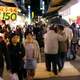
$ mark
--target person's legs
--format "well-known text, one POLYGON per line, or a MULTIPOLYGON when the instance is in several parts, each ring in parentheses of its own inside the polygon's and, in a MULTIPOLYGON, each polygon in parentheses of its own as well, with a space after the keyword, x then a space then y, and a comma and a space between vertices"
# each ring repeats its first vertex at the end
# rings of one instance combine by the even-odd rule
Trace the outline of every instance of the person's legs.
POLYGON ((58 61, 58 55, 56 54, 52 56, 52 66, 54 74, 57 75, 58 73, 57 69, 58 61))
POLYGON ((31 69, 33 70, 30 70, 30 75, 32 78, 33 79, 35 75, 35 70, 31 69))
POLYGON ((58 65, 59 73, 62 69, 62 57, 60 52, 58 55, 58 59, 57 57, 58 61, 58 65))
POLYGON ((73 56, 72 60, 73 59, 77 58, 76 57, 76 43, 72 43, 71 47, 71 51, 73 56))
POLYGON ((64 52, 62 52, 62 58, 61 56, 62 62, 62 67, 64 67, 65 60, 66 56, 66 53, 64 52))
POLYGON ((35 70, 27 70, 27 80, 33 80, 33 78, 35 74, 35 70))
POLYGON ((3 69, 5 68, 1 67, 0 68, 0 77, 3 77, 3 69))
POLYGON ((19 80, 23 80, 24 76, 23 75, 23 71, 22 70, 18 70, 17 72, 19 80))
POLYGON ((51 71, 51 58, 49 54, 45 54, 45 62, 47 71, 51 71))
POLYGON ((58 61, 59 72, 63 69, 65 60, 66 60, 66 53, 64 52, 62 52, 58 61))
POLYGON ((25 69, 24 68, 22 74, 23 72, 23 78, 26 79, 27 75, 27 70, 25 69))
POLYGON ((3 77, 3 73, 4 67, 4 62, 2 62, 2 65, 0 62, 0 77, 3 77))

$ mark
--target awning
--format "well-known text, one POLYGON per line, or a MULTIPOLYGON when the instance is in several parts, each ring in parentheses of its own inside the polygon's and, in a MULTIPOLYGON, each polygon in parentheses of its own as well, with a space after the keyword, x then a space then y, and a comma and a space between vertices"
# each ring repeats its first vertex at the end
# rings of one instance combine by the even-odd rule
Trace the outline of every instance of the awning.
POLYGON ((14 3, 8 2, 0 1, 0 6, 7 6, 12 7, 16 7, 18 6, 14 3))
POLYGON ((48 12, 48 13, 57 11, 66 5, 70 0, 51 0, 49 5, 48 12))
POLYGON ((66 5, 70 0, 50 0, 50 2, 47 13, 43 14, 43 17, 50 18, 56 16, 58 16, 58 11, 66 5))

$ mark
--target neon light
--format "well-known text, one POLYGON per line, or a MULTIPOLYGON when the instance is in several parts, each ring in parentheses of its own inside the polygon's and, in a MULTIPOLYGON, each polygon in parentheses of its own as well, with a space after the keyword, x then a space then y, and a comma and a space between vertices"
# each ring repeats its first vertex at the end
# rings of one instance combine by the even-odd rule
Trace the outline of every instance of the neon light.
POLYGON ((43 0, 40 0, 40 8, 42 11, 43 7, 43 3, 42 5, 43 0))
POLYGON ((28 5, 28 24, 32 23, 31 22, 31 7, 32 6, 28 5))
POLYGON ((46 12, 45 11, 45 2, 43 0, 42 5, 43 5, 42 9, 42 13, 46 12))

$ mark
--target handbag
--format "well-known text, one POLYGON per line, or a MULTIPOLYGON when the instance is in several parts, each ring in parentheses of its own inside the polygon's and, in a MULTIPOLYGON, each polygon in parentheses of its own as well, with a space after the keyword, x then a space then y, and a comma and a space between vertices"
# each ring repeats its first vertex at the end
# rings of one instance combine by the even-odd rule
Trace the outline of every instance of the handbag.
POLYGON ((72 60, 73 58, 73 54, 71 53, 71 49, 68 49, 67 56, 67 60, 72 60))

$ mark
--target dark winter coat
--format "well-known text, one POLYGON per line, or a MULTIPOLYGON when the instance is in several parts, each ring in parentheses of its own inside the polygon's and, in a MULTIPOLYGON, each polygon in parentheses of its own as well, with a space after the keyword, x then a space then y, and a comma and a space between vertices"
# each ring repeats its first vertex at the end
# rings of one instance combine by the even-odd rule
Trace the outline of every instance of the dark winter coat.
POLYGON ((8 47, 8 51, 10 58, 10 69, 14 72, 15 72, 23 67, 23 58, 25 55, 25 50, 23 46, 23 45, 18 43, 18 44, 14 46, 13 44, 9 44, 8 47))
POLYGON ((7 52, 7 48, 5 43, 4 42, 3 40, 1 43, 0 41, 0 76, 4 75, 3 74, 4 65, 4 61, 6 61, 6 66, 8 70, 9 68, 9 56, 7 52))

